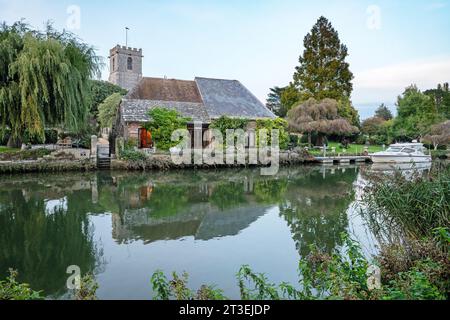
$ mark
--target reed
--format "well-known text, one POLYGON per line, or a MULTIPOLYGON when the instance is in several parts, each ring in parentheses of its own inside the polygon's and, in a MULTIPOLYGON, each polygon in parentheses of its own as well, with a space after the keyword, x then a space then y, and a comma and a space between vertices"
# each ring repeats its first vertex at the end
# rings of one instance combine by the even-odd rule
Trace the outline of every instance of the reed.
POLYGON ((427 174, 414 173, 412 177, 397 172, 393 175, 372 176, 370 179, 371 183, 366 189, 365 195, 363 198, 366 214, 369 215, 371 221, 376 221, 381 230, 388 226, 392 230, 397 230, 410 237, 420 238, 426 236, 432 236, 434 230, 439 227, 450 228, 450 166, 447 162, 446 164, 435 165, 431 171, 427 174))

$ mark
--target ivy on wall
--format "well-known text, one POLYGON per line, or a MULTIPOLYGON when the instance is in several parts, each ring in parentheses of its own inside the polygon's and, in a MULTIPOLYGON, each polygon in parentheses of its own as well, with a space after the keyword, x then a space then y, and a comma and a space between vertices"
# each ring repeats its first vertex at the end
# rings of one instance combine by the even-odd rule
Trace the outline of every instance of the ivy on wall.
MULTIPOLYGON (((263 119, 257 120, 256 125, 256 129, 258 133, 259 130, 266 129, 268 132, 268 144, 270 147, 271 143, 272 130, 279 130, 279 141, 280 149, 284 150, 288 148, 289 140, 289 134, 287 130, 288 126, 288 122, 280 117, 275 119, 263 119)), ((258 146, 259 144, 259 134, 258 136, 258 146)))

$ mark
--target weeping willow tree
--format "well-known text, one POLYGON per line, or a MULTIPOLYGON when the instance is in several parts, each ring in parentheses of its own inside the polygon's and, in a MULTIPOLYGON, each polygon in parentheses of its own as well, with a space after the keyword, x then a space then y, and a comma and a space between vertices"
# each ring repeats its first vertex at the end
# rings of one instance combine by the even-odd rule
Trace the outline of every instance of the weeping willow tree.
POLYGON ((46 32, 33 31, 25 24, 20 21, 10 26, 4 24, 0 26, 0 136, 10 129, 9 147, 19 146, 25 137, 35 137, 44 138, 44 127, 57 127, 75 132, 82 130, 86 123, 91 98, 89 81, 99 70, 100 61, 92 47, 85 44, 70 33, 56 31, 49 25, 46 32))

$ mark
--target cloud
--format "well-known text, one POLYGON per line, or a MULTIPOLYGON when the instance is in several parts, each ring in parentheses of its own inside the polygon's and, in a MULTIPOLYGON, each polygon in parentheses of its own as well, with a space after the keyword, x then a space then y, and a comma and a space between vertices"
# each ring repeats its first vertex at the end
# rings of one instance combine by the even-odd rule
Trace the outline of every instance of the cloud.
POLYGON ((443 58, 433 59, 418 61, 411 61, 399 64, 393 65, 367 70, 356 74, 355 79, 355 86, 362 88, 394 88, 414 83, 420 86, 425 86, 434 85, 439 82, 447 81, 450 73, 450 57, 443 58))
POLYGON ((410 61, 398 64, 371 69, 356 73, 354 82, 355 90, 355 100, 363 101, 367 101, 369 95, 372 99, 379 93, 379 100, 393 100, 398 95, 403 92, 406 87, 412 84, 416 84, 419 88, 424 89, 434 88, 439 83, 448 82, 450 73, 450 57, 444 57, 432 58, 425 60, 410 61))

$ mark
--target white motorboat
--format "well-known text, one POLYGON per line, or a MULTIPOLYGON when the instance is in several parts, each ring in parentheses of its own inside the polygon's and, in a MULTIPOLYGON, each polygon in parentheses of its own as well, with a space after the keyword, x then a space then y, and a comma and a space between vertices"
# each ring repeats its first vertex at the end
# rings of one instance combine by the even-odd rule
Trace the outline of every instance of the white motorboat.
POLYGON ((431 155, 425 154, 426 148, 420 143, 399 143, 392 145, 385 151, 375 153, 370 155, 373 163, 431 163, 432 159, 431 155))

